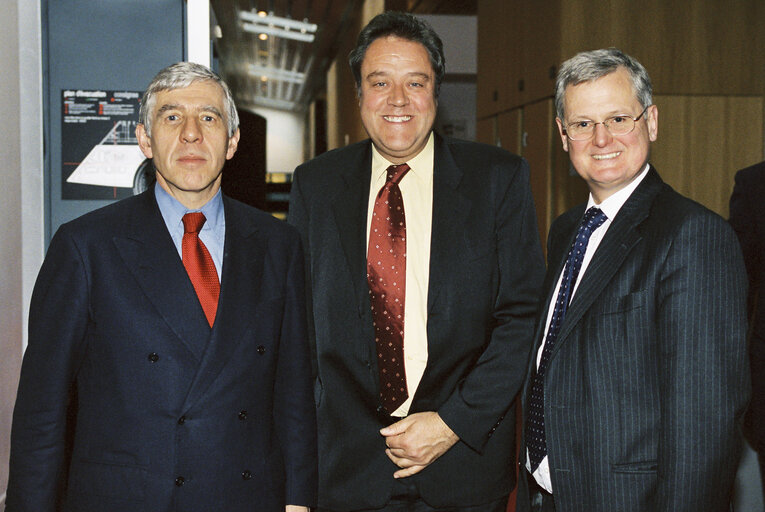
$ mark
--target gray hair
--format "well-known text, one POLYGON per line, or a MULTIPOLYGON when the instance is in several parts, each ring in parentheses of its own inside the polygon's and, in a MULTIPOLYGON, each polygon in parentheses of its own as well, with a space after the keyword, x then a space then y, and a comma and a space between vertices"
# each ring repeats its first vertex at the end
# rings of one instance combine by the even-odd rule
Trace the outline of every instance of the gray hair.
POLYGON ((163 69, 154 77, 143 95, 139 113, 139 123, 144 125, 147 135, 151 137, 151 117, 156 101, 156 94, 160 92, 184 88, 200 81, 211 81, 217 83, 224 92, 224 106, 229 138, 233 135, 239 125, 239 119, 232 93, 226 83, 215 73, 205 66, 190 62, 179 62, 163 69))
POLYGON ((642 107, 645 108, 652 104, 652 86, 650 78, 645 68, 635 59, 614 47, 579 53, 562 64, 556 78, 555 93, 555 100, 556 114, 559 119, 564 120, 564 96, 566 87, 595 80, 616 71, 620 67, 625 68, 630 75, 635 94, 642 107))

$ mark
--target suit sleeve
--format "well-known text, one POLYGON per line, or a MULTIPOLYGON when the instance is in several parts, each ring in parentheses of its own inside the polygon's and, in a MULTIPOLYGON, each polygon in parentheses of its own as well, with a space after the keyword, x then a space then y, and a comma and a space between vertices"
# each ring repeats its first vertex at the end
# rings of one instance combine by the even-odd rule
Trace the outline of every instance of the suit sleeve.
POLYGON ((713 215, 695 215, 685 220, 674 235, 657 286, 657 327, 659 354, 659 383, 661 423, 659 431, 658 460, 658 485, 654 510, 670 511, 728 510, 728 491, 732 485, 740 448, 739 422, 749 397, 749 382, 746 351, 746 327, 745 304, 746 277, 738 243, 727 223, 713 215))
POLYGON ((311 366, 305 318, 304 260, 299 241, 295 235, 290 253, 285 255, 288 259, 286 296, 275 385, 275 419, 285 463, 286 471, 286 505, 316 506, 318 475, 316 421, 312 390, 311 366))
POLYGON ((54 512, 60 504, 65 487, 68 463, 67 446, 72 438, 73 400, 76 371, 84 348, 89 312, 88 277, 83 259, 73 239, 64 226, 54 237, 34 288, 30 309, 28 346, 24 356, 11 433, 11 449, 6 511, 11 512, 54 512))
POLYGON ((441 419, 469 446, 480 453, 506 413, 522 385, 529 355, 533 342, 533 330, 544 266, 534 206, 529 183, 529 170, 527 162, 521 159, 514 167, 494 169, 493 197, 498 284, 494 297, 493 314, 486 324, 490 332, 486 346, 470 372, 438 411, 441 419))
MULTIPOLYGON (((310 240, 308 235, 309 225, 309 217, 301 189, 300 168, 294 171, 288 211, 288 222, 296 228, 300 234, 304 252, 306 256, 310 255, 310 240)), ((311 289, 312 291, 311 279, 310 258, 306 257, 304 263, 305 286, 306 292, 305 296, 307 328, 311 357, 312 375, 315 380, 318 374, 316 350, 314 321, 311 289)))
POLYGON ((730 216, 729 221, 739 239, 741 246, 749 279, 749 309, 750 317, 753 312, 754 301, 757 291, 756 277, 764 262, 759 261, 758 247, 760 242, 757 238, 755 215, 752 209, 754 203, 750 200, 750 194, 756 191, 756 188, 748 187, 744 176, 740 171, 736 176, 734 189, 729 204, 730 216))

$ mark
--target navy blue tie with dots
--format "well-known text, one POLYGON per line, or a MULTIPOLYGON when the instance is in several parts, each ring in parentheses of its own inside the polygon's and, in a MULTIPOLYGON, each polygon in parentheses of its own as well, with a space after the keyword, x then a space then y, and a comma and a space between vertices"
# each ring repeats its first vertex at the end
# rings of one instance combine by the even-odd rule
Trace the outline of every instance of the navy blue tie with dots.
POLYGON ((582 265, 585 252, 592 233, 607 220, 606 216, 598 207, 591 207, 586 212, 581 222, 574 242, 568 253, 561 283, 547 333, 541 359, 533 379, 528 405, 528 418, 526 424, 526 443, 528 450, 532 473, 536 470, 547 453, 545 435, 544 412, 544 375, 571 297, 571 293, 582 265))

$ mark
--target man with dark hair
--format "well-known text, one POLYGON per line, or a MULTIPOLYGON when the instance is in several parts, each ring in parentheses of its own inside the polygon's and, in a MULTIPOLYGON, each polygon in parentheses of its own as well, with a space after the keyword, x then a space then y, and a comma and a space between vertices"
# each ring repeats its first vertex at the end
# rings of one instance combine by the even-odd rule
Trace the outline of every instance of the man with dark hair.
POLYGON ((658 108, 652 104, 651 80, 642 65, 616 48, 580 53, 562 64, 556 81, 556 120, 563 148, 590 191, 589 201, 560 216, 551 226, 548 242, 548 268, 543 305, 537 325, 534 350, 522 396, 525 428, 522 446, 517 510, 540 512, 727 512, 740 448, 739 421, 748 397, 745 331, 745 272, 736 236, 723 219, 665 185, 649 161, 650 144, 658 135, 658 108))
POLYGON ((530 348, 532 324, 543 266, 526 161, 499 148, 443 138, 433 133, 438 87, 445 71, 441 40, 427 24, 408 14, 389 12, 375 17, 362 32, 349 60, 356 78, 362 122, 371 139, 322 155, 296 169, 288 218, 302 233, 307 258, 309 333, 312 343, 317 411, 319 426, 319 511, 449 511, 504 512, 513 482, 515 443, 514 398, 520 387, 530 348))
POLYGON ((758 453, 763 486, 765 491, 765 295, 763 291, 765 287, 765 162, 761 162, 736 172, 735 185, 730 201, 730 216, 729 221, 739 238, 749 279, 748 303, 750 372, 752 381, 752 397, 745 417, 744 432, 753 449, 758 453))
POLYGON ((154 78, 143 98, 136 134, 142 151, 155 167, 157 184, 144 193, 90 213, 62 226, 54 236, 35 286, 30 309, 29 344, 25 354, 13 420, 7 512, 129 512, 210 511, 243 512, 307 512, 316 499, 316 425, 311 393, 309 348, 306 335, 303 260, 298 234, 289 226, 260 211, 221 195, 222 166, 236 151, 240 131, 232 96, 226 84, 205 66, 183 62, 165 68, 154 78))

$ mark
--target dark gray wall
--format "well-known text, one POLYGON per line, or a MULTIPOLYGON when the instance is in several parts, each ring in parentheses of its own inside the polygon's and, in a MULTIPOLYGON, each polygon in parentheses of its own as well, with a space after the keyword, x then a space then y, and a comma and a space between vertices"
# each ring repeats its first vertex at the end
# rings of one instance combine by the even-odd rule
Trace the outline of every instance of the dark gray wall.
POLYGON ((43 36, 43 64, 45 73, 44 98, 46 205, 46 241, 61 224, 110 202, 106 200, 62 200, 61 123, 61 93, 62 89, 143 90, 157 71, 165 66, 185 59, 185 0, 42 0, 43 36))

